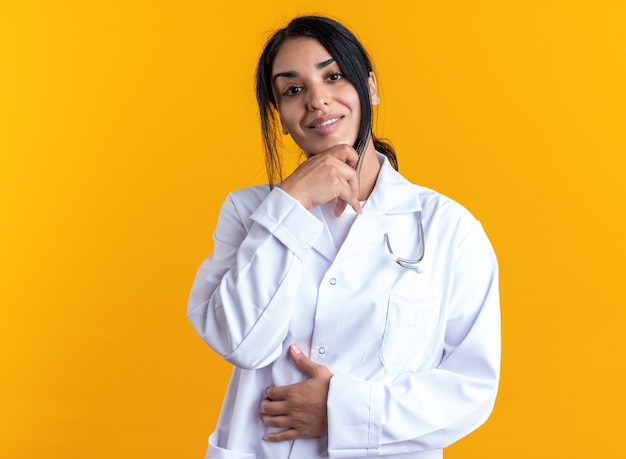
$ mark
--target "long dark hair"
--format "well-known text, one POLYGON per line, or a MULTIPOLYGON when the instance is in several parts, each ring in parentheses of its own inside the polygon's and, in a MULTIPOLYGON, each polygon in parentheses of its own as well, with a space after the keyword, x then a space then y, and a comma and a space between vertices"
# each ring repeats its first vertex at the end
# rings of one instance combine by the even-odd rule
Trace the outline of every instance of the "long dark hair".
POLYGON ((372 132, 373 118, 368 80, 373 67, 369 56, 354 34, 341 24, 329 18, 318 16, 302 16, 294 19, 284 28, 277 31, 267 42, 259 60, 256 73, 256 91, 266 158, 266 169, 270 186, 283 179, 281 158, 277 148, 277 136, 280 121, 272 88, 272 66, 277 53, 284 41, 291 38, 308 37, 317 40, 333 57, 346 77, 356 89, 361 104, 361 119, 359 131, 354 146, 360 156, 365 149, 371 133, 375 149, 385 155, 396 170, 398 169, 396 154, 390 143, 376 138, 372 132))

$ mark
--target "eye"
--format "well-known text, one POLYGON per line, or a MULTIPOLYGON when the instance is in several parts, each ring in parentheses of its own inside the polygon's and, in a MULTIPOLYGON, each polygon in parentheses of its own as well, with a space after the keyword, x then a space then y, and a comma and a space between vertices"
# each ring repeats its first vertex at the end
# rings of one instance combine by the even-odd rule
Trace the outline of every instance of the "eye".
POLYGON ((338 72, 333 72, 329 74, 330 75, 326 78, 330 81, 338 81, 344 78, 344 75, 338 72))
POLYGON ((302 91, 302 88, 298 86, 288 86, 282 93, 282 95, 287 97, 296 95, 297 94, 302 91))

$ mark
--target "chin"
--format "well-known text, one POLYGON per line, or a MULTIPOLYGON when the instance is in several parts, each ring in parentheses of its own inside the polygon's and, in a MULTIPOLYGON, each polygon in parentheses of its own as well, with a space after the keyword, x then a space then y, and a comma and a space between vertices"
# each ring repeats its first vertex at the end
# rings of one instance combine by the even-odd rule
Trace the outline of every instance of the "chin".
POLYGON ((301 147, 304 153, 307 158, 324 152, 338 145, 345 145, 354 146, 354 140, 352 142, 340 139, 335 140, 330 140, 320 145, 319 144, 313 147, 307 149, 301 147))

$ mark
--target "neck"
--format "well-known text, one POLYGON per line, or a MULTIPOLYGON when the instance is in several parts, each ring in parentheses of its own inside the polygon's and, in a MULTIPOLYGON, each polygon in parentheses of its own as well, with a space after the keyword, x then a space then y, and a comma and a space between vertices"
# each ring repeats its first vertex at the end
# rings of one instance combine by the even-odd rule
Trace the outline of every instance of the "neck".
POLYGON ((375 185, 381 166, 376 154, 372 138, 370 137, 366 148, 361 155, 362 156, 359 168, 359 185, 360 189, 358 199, 361 201, 365 201, 371 193, 375 185))

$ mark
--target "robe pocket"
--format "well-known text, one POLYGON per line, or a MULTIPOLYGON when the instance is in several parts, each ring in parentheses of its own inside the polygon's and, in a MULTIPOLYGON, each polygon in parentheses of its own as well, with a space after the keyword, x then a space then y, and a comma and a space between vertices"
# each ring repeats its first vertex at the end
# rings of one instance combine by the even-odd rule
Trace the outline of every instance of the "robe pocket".
POLYGON ((208 443, 208 450, 205 459, 256 459, 256 453, 248 453, 236 451, 229 449, 227 449, 217 446, 218 440, 218 432, 214 432, 209 438, 208 443))
POLYGON ((416 298, 391 293, 389 297, 385 327, 380 355, 386 374, 396 374, 404 372, 415 372, 430 364, 433 359, 433 350, 439 322, 440 308, 436 297, 416 298))

